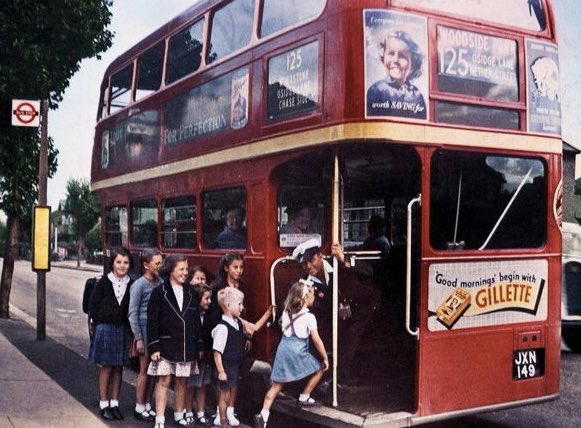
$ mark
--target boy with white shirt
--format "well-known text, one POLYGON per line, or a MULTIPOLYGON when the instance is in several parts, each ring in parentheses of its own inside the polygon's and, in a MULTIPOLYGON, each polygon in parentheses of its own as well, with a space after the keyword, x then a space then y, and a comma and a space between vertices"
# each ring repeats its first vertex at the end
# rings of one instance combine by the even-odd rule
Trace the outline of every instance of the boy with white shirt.
POLYGON ((244 295, 240 290, 233 287, 227 287, 218 291, 217 300, 223 312, 221 319, 212 331, 214 360, 218 376, 218 387, 219 395, 218 404, 221 426, 227 426, 227 422, 232 426, 237 426, 241 423, 234 416, 234 408, 227 406, 233 389, 237 388, 240 368, 244 358, 246 338, 250 337, 264 325, 273 311, 272 305, 255 324, 242 319, 240 315, 244 308, 243 303, 244 295))

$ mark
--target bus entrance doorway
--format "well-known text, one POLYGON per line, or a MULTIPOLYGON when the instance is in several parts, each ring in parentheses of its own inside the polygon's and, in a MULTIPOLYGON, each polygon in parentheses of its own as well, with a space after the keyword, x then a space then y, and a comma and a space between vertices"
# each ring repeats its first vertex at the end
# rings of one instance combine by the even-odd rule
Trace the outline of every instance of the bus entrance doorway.
MULTIPOLYGON (((338 409, 367 419, 398 412, 413 414, 415 410, 417 340, 405 330, 406 306, 412 309, 411 319, 415 321, 416 295, 412 294, 410 301, 406 301, 407 204, 420 193, 420 159, 415 149, 403 146, 352 142, 347 144, 303 156, 280 166, 273 175, 278 184, 279 245, 290 249, 308 239, 319 238, 324 255, 330 255, 332 220, 331 205, 333 154, 338 153, 340 174, 339 235, 351 267, 340 266, 337 273, 339 301, 338 316, 338 409), (294 229, 288 234, 300 201, 302 211, 307 207, 309 214, 309 228, 294 229), (301 195, 312 195, 306 201, 301 195)), ((419 216, 416 209, 412 218, 412 262, 410 268, 414 282, 419 268, 417 260, 419 216)), ((275 269, 277 305, 282 304, 289 281, 289 266, 275 269)), ((322 387, 318 389, 319 399, 328 406, 332 403, 331 369, 322 387)), ((324 335, 331 331, 330 326, 321 325, 318 330, 331 353, 331 337, 325 340, 324 335)), ((294 271, 295 277, 305 272, 294 271)), ((290 263, 296 270, 299 263, 290 263)))

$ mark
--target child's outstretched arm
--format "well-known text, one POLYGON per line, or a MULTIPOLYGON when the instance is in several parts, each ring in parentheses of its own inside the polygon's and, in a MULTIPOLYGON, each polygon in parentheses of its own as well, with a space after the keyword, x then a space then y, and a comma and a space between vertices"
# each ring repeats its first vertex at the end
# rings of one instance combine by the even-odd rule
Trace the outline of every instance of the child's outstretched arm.
POLYGON ((262 316, 256 323, 251 323, 245 320, 241 319, 243 324, 244 330, 247 335, 251 336, 262 328, 271 316, 275 308, 274 304, 269 306, 269 307, 262 316))
POLYGON ((314 329, 315 330, 311 330, 310 335, 315 348, 318 352, 321 357, 323 365, 323 371, 327 371, 329 367, 329 362, 326 351, 325 347, 319 335, 318 330, 314 329))

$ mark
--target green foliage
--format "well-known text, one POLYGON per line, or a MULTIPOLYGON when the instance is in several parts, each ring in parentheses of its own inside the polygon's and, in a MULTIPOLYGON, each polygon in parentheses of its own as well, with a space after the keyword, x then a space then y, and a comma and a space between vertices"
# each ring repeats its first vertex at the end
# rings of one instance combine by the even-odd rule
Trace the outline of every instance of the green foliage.
POLYGON ((67 191, 65 203, 63 211, 66 214, 71 216, 73 220, 73 229, 78 237, 83 237, 97 223, 99 216, 99 208, 98 199, 90 191, 89 184, 86 179, 78 179, 70 178, 67 183, 66 187, 67 191))
POLYGON ((102 249, 101 232, 101 224, 98 220, 92 229, 86 234, 85 243, 87 251, 91 253, 102 249))
MULTIPOLYGON (((34 128, 11 127, 11 99, 48 99, 51 108, 56 108, 61 100, 72 76, 78 70, 82 59, 94 57, 105 51, 111 45, 112 33, 105 29, 110 23, 111 15, 110 10, 111 0, 49 0, 41 2, 34 0, 5 0, 0 3, 0 92, 0 208, 9 216, 20 216, 34 204, 37 195, 38 177, 39 130, 34 128)), ((49 137, 48 176, 52 177, 56 171, 58 153, 49 137)))

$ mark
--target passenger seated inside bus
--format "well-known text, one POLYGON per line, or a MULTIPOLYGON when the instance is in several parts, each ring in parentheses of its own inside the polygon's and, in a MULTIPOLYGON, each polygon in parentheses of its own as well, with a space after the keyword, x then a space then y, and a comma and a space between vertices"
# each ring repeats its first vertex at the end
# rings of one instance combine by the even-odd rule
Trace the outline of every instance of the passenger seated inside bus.
POLYGON ((369 220, 367 226, 368 232, 368 236, 364 241, 360 248, 361 250, 370 251, 380 251, 382 257, 386 257, 389 253, 392 246, 389 240, 385 234, 385 220, 380 215, 372 215, 369 220))
POLYGON ((246 228, 244 227, 245 211, 242 207, 237 206, 229 208, 224 216, 224 221, 225 225, 223 231, 216 237, 217 248, 224 249, 242 249, 246 248, 247 241, 246 240, 246 228))
POLYGON ((292 203, 288 205, 285 211, 288 216, 288 222, 281 226, 280 233, 284 233, 288 234, 292 233, 303 234, 307 234, 314 233, 314 228, 312 222, 313 214, 312 216, 311 206, 304 202, 300 202, 296 203, 292 203))

